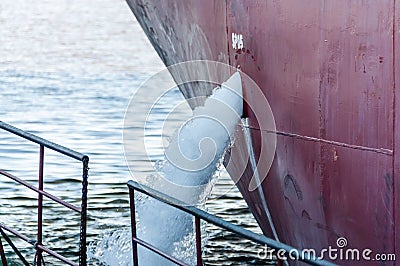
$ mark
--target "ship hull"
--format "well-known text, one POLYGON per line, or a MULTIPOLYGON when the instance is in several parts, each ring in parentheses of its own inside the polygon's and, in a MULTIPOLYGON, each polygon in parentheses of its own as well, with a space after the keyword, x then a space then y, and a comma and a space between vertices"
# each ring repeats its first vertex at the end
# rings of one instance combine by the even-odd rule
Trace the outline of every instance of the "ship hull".
MULTIPOLYGON (((348 241, 348 248, 371 249, 373 253, 394 254, 400 244, 400 238, 396 222, 399 218, 399 182, 400 160, 395 153, 400 144, 400 113, 396 105, 400 100, 396 82, 399 78, 399 53, 397 46, 400 10, 395 1, 350 1, 346 0, 268 1, 166 1, 128 0, 129 5, 166 66, 189 60, 215 60, 239 68, 256 82, 268 100, 275 118, 277 139, 276 150, 271 168, 259 189, 249 190, 249 184, 254 172, 248 161, 248 143, 243 133, 239 134, 227 160, 228 169, 265 234, 298 248, 321 250, 330 247, 337 248, 337 239, 343 237, 348 241), (237 42, 237 36, 242 36, 243 45, 237 42), (272 219, 268 219, 267 207, 272 219)), ((245 106, 255 157, 259 158, 265 137, 253 112, 261 100, 243 83, 245 97, 248 102, 245 106)), ((180 87, 186 98, 209 95, 211 88, 180 87)), ((353 265, 359 263, 364 265, 366 261, 341 260, 339 264, 353 265)), ((389 261, 384 262, 370 261, 372 265, 396 265, 389 261)), ((202 103, 197 100, 191 103, 192 107, 202 103)), ((185 73, 172 73, 174 78, 185 73)))

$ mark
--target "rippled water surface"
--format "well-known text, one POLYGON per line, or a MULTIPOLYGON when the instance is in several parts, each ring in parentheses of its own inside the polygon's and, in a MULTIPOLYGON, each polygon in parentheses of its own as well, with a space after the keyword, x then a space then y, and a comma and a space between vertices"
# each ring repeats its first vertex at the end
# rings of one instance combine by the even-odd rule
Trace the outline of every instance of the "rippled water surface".
MULTIPOLYGON (((162 69, 163 65, 138 25, 125 2, 121 0, 36 0, 32 1, 12 0, 0 0, 0 116, 1 120, 65 146, 86 154, 90 157, 88 232, 89 236, 90 264, 101 264, 126 265, 130 256, 128 199, 126 182, 132 178, 125 162, 122 143, 122 131, 124 115, 130 99, 139 85, 151 75, 162 69)), ((0 220, 30 237, 35 238, 36 216, 36 194, 0 176, 0 220)), ((44 222, 44 243, 71 259, 75 261, 79 237, 79 216, 45 199, 44 222)), ((206 265, 258 265, 262 263, 256 259, 260 247, 209 226, 207 230, 209 239, 205 253, 206 265)), ((81 164, 46 149, 45 158, 45 189, 63 199, 79 205, 81 184, 81 164)), ((36 185, 38 169, 38 147, 6 132, 0 131, 0 167, 36 185)), ((207 204, 208 211, 253 231, 259 230, 240 195, 225 172, 221 171, 212 198, 207 204)), ((161 118, 178 102, 184 100, 177 90, 156 110, 161 118)), ((34 250, 28 245, 19 241, 15 241, 29 260, 33 262, 34 250)), ((157 137, 161 124, 155 115, 154 126, 146 132, 153 137, 157 137)), ((176 120, 184 120, 191 113, 187 107, 176 120)), ((10 262, 18 263, 6 245, 10 262)), ((155 159, 161 151, 156 145, 152 150, 155 159)), ((61 265, 46 256, 47 265, 61 265)), ((138 162, 148 158, 136 158, 138 162)))

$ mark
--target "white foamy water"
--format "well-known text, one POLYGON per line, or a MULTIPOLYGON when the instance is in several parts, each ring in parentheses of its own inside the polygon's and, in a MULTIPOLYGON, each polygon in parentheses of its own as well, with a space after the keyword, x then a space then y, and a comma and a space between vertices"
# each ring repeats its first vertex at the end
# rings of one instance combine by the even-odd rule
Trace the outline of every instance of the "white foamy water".
MULTIPOLYGON (((236 126, 239 122, 243 111, 242 92, 240 74, 236 72, 229 80, 214 90, 213 95, 206 100, 205 105, 197 108, 193 112, 193 116, 176 133, 172 139, 165 153, 165 158, 161 164, 156 175, 151 175, 147 180, 147 185, 168 195, 178 199, 186 204, 199 206, 204 202, 211 189, 210 183, 226 150, 232 139, 236 126)), ((195 264, 195 248, 193 220, 191 216, 160 202, 147 197, 140 199, 138 206, 139 224, 138 236, 159 248, 165 252, 185 261, 190 264, 195 264)), ((144 265, 173 265, 169 261, 143 248, 139 248, 139 264, 144 265)))
POLYGON ((103 265, 117 266, 126 265, 130 265, 132 261, 131 234, 131 229, 122 229, 110 232, 107 232, 102 235, 102 239, 95 244, 89 245, 88 260, 96 260, 102 262, 103 265))
MULTIPOLYGON (((190 205, 203 206, 207 197, 211 191, 213 178, 220 165, 220 161, 232 140, 236 126, 240 121, 243 110, 242 91, 240 73, 235 73, 230 79, 214 90, 212 95, 208 98, 204 105, 195 109, 191 118, 182 125, 173 136, 164 154, 164 158, 156 164, 157 173, 148 176, 141 182, 151 187, 190 205)), ((189 264, 195 264, 196 257, 195 248, 194 222, 192 216, 146 196, 136 194, 136 203, 138 215, 138 237, 150 243, 165 252, 189 264)), ((101 241, 90 247, 90 257, 110 266, 125 265, 132 265, 131 234, 130 229, 123 229, 105 233, 101 241)), ((139 245, 139 265, 174 265, 174 264, 139 245)))

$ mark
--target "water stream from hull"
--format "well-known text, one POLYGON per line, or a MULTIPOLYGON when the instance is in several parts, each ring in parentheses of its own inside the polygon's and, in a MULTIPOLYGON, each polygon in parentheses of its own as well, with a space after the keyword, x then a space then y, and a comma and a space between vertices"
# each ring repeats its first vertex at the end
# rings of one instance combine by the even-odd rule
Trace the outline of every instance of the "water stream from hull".
MULTIPOLYGON (((236 126, 239 122, 243 111, 242 92, 240 74, 236 72, 230 79, 214 90, 212 95, 206 100, 205 105, 195 109, 192 116, 175 134, 165 152, 165 158, 158 165, 157 173, 152 175, 145 180, 145 184, 180 200, 186 204, 199 206, 204 203, 212 187, 212 180, 226 149, 231 142, 236 126)), ((194 228, 192 217, 180 211, 152 199, 141 197, 138 205, 139 227, 138 236, 151 243, 165 252, 184 260, 190 264, 195 264, 194 236, 193 232, 194 228)), ((139 262, 143 265, 173 265, 166 260, 143 248, 139 248, 139 262)))

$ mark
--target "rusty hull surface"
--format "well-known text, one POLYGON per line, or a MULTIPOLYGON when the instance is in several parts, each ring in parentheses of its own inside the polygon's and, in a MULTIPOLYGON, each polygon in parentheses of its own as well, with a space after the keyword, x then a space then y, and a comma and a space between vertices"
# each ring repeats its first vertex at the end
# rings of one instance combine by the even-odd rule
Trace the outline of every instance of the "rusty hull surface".
MULTIPOLYGON (((273 165, 262 186, 279 239, 298 248, 309 248, 322 249, 329 246, 336 247, 337 237, 346 237, 349 248, 368 248, 377 253, 393 253, 399 249, 400 241, 399 229, 395 221, 400 219, 400 179, 400 158, 396 154, 400 146, 400 94, 396 86, 400 81, 400 52, 398 48, 400 21, 400 4, 395 1, 371 0, 325 0, 223 1, 219 0, 195 1, 127 0, 130 6, 153 45, 166 65, 189 60, 205 59, 218 61, 239 67, 258 84, 268 99, 275 117, 278 134, 277 147, 273 165), (231 41, 232 33, 243 34, 243 49, 233 49, 231 41)), ((234 179, 239 179, 238 186, 265 234, 272 236, 272 232, 261 203, 260 195, 257 191, 249 192, 247 185, 253 173, 249 166, 243 175, 238 176, 237 169, 248 164, 246 157, 246 143, 240 137, 232 151, 237 154, 228 170, 234 179)), ((252 112, 247 106, 247 114, 250 120, 252 138, 256 155, 259 155, 262 139, 252 112)), ((186 97, 210 94, 209 88, 186 87, 181 89, 186 97)), ((250 104, 256 106, 258 101, 244 86, 245 96, 250 104)), ((354 261, 339 263, 353 265, 354 261)), ((186 73, 172 73, 175 77, 186 73)), ((384 265, 395 265, 392 261, 384 265)))

